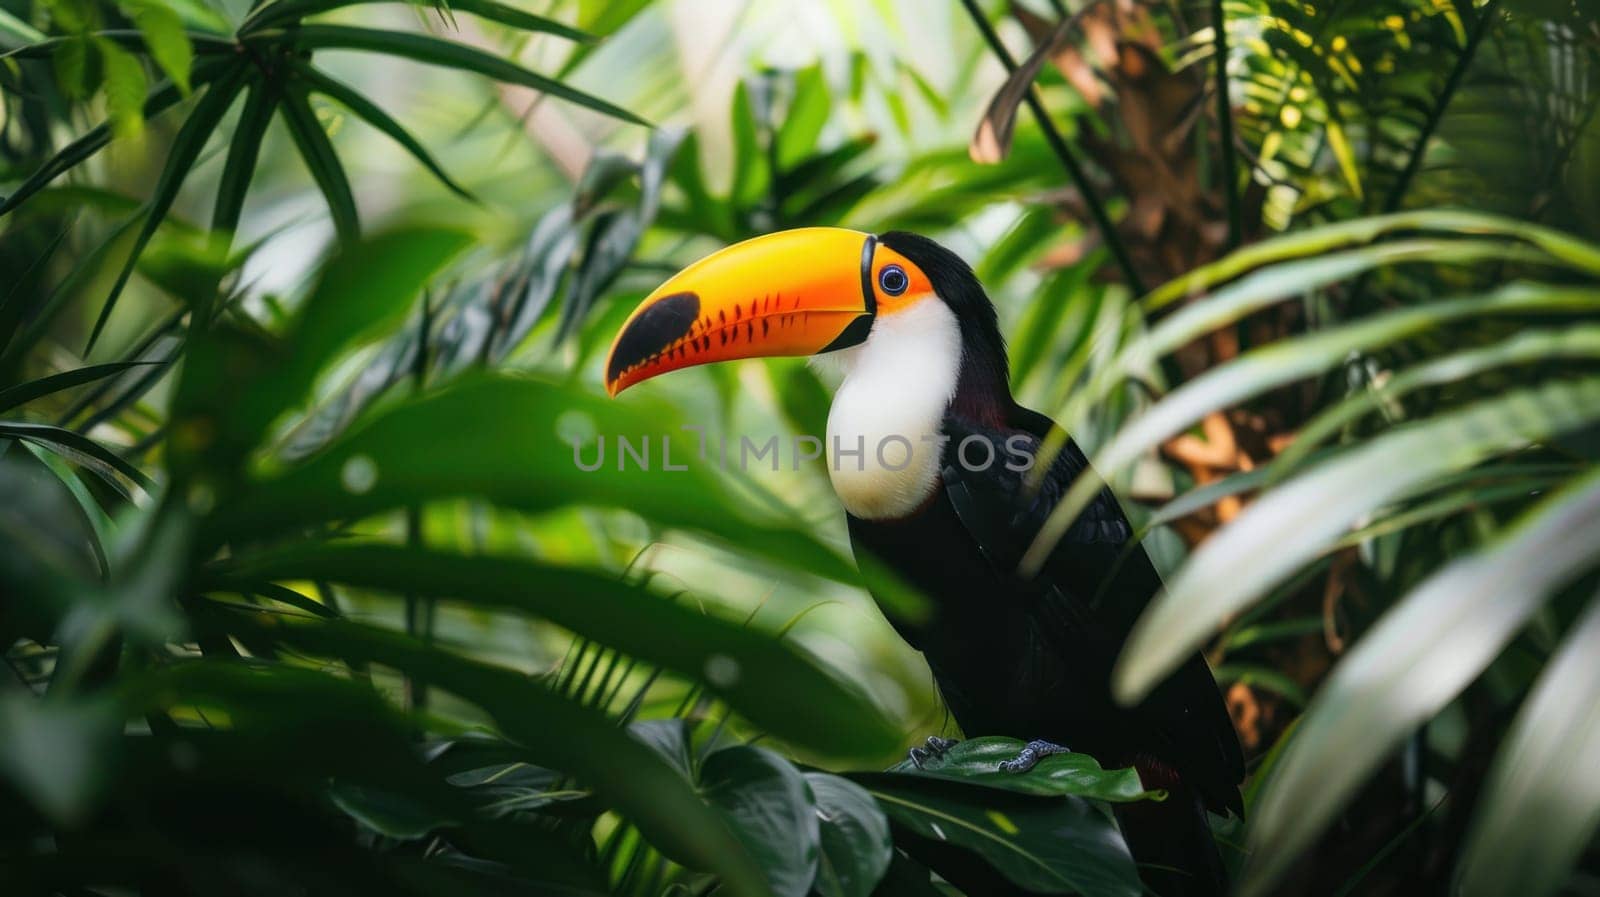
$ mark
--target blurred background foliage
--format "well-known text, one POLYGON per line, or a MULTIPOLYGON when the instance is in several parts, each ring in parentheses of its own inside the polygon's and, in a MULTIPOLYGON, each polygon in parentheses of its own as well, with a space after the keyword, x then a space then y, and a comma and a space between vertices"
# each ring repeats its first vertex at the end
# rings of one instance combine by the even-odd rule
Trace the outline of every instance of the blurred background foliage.
POLYGON ((0 640, 9 668, 0 679, 0 882, 8 893, 730 893, 838 896, 991 892, 1003 882, 1040 893, 1135 894, 1141 888, 1106 804, 1154 798, 1131 773, 1067 754, 1020 778, 992 773, 1010 741, 977 737, 926 771, 894 763, 929 733, 954 734, 920 658, 896 639, 861 588, 820 461, 675 473, 578 469, 602 435, 671 435, 674 456, 690 460, 707 439, 822 434, 828 384, 795 359, 698 368, 611 402, 598 396, 603 350, 626 314, 666 273, 723 244, 788 226, 829 225, 928 232, 971 260, 1001 311, 1019 399, 1064 423, 1120 493, 1170 583, 1129 642, 1116 685, 1133 697, 1196 646, 1211 659, 1249 757, 1248 818, 1217 830, 1244 893, 1593 893, 1598 882, 1600 523, 1600 308, 1600 16, 1575 0, 1461 0, 929 3, 455 0, 436 6, 354 0, 0 0, 0 640))

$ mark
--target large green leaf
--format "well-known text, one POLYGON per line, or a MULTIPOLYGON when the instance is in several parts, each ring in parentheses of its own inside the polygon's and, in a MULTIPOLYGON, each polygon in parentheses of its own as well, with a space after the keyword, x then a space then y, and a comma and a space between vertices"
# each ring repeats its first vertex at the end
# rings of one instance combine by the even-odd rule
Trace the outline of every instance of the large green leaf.
POLYGON ((1543 670, 1501 745, 1474 810, 1473 819, 1456 870, 1457 892, 1464 897, 1486 897, 1514 893, 1530 897, 1545 897, 1559 892, 1600 821, 1600 750, 1600 634, 1600 601, 1598 597, 1569 633, 1561 649, 1543 670))
POLYGON ((905 775, 864 783, 866 787, 896 826, 937 844, 948 844, 976 853, 1017 886, 1040 893, 1070 893, 1093 897, 1134 896, 1143 892, 1132 856, 1110 815, 1087 800, 1075 797, 1035 798, 983 786, 905 775))
POLYGON ((820 848, 818 809, 810 786, 800 771, 781 757, 756 746, 736 746, 714 752, 706 758, 700 772, 699 785, 709 803, 725 815, 733 832, 764 871, 773 893, 779 897, 805 897, 817 873, 820 848))
POLYGON ((1113 674, 1113 689, 1125 702, 1139 699, 1202 644, 1222 620, 1252 604, 1277 583, 1330 546, 1351 526, 1386 504, 1415 494, 1443 475, 1472 466, 1488 458, 1585 425, 1600 417, 1600 378, 1531 387, 1390 431, 1269 491, 1199 547, 1134 626, 1113 674))
POLYGON ((1343 428, 1386 403, 1395 402, 1419 389, 1459 382, 1488 371, 1507 366, 1570 359, 1579 360, 1600 357, 1600 327, 1575 327, 1558 330, 1535 330, 1518 333, 1484 347, 1446 355, 1403 370, 1385 381, 1354 394, 1318 415, 1301 428, 1294 441, 1275 458, 1268 469, 1270 478, 1279 479, 1316 449, 1319 444, 1340 432, 1343 428))
POLYGON ((1058 754, 1044 758, 1030 770, 1021 773, 1001 771, 999 764, 1016 758, 1026 743, 1018 739, 999 736, 984 736, 959 742, 942 755, 925 759, 919 769, 909 758, 884 773, 855 774, 854 779, 863 782, 891 781, 898 776, 922 777, 971 783, 1038 796, 1070 795, 1114 802, 1164 798, 1164 792, 1145 790, 1136 769, 1104 770, 1094 757, 1077 753, 1058 754))
POLYGON ((816 802, 816 811, 820 821, 820 854, 813 889, 821 897, 869 897, 889 867, 893 853, 892 837, 887 819, 870 794, 862 787, 842 777, 819 772, 806 772, 805 776, 816 802))
POLYGON ((603 715, 562 698, 537 681, 515 671, 474 661, 434 648, 400 634, 341 621, 297 622, 268 615, 231 610, 222 612, 221 623, 243 640, 281 644, 307 653, 359 663, 387 665, 469 701, 486 711, 505 734, 520 744, 538 764, 569 772, 629 819, 662 852, 689 867, 717 871, 732 893, 755 895, 771 894, 760 870, 714 810, 707 806, 677 771, 603 715))
POLYGON ((643 586, 632 585, 612 575, 549 566, 515 558, 455 555, 393 546, 336 544, 293 548, 266 556, 245 556, 226 565, 222 574, 226 581, 293 580, 329 581, 533 614, 634 657, 706 682, 708 688, 753 722, 775 735, 827 752, 871 756, 889 751, 899 742, 899 733, 859 692, 827 674, 793 648, 770 635, 693 609, 643 586))
POLYGON ((1355 352, 1367 352, 1457 321, 1545 312, 1580 312, 1600 309, 1600 294, 1591 288, 1560 287, 1538 284, 1513 284, 1491 293, 1402 309, 1253 350, 1190 381, 1120 429, 1110 443, 1094 455, 1093 466, 1098 475, 1080 476, 1055 508, 1024 558, 1023 567, 1036 572, 1060 537, 1102 486, 1100 477, 1114 478, 1143 454, 1201 420, 1208 413, 1297 380, 1323 372, 1355 352))
POLYGON ((799 521, 755 520, 743 512, 720 477, 693 458, 693 443, 677 418, 658 406, 607 400, 550 382, 482 375, 372 415, 323 452, 298 467, 266 479, 219 510, 213 534, 219 538, 269 535, 293 526, 360 517, 388 509, 446 497, 481 496, 505 506, 537 511, 581 503, 630 510, 657 524, 706 533, 745 550, 816 575, 849 581, 855 577, 849 562, 813 538, 799 521), (616 439, 625 435, 638 447, 648 434, 654 449, 651 468, 619 463, 616 439), (603 468, 585 472, 578 462, 591 463, 597 444, 572 442, 603 437, 610 448, 603 468), (663 469, 662 439, 673 438, 671 464, 688 470, 663 469))
POLYGON ((1438 712, 1483 670, 1550 593, 1597 564, 1600 554, 1600 472, 1594 472, 1533 508, 1513 528, 1483 550, 1446 565, 1407 595, 1367 633, 1341 661, 1314 698, 1254 809, 1247 862, 1242 876, 1241 894, 1264 894, 1329 822, 1365 779, 1405 737, 1438 712))
POLYGON ((177 400, 180 433, 172 446, 180 467, 199 455, 237 459, 256 447, 270 425, 282 414, 306 401, 319 374, 340 354, 359 342, 394 329, 411 312, 424 285, 468 244, 470 238, 461 232, 426 228, 404 228, 382 234, 340 251, 326 267, 279 344, 270 344, 225 330, 214 330, 192 342, 177 400))
POLYGON ((1600 250, 1580 239, 1550 228, 1495 215, 1459 210, 1419 210, 1333 223, 1276 237, 1240 249, 1154 289, 1143 301, 1146 311, 1154 311, 1188 297, 1197 296, 1254 269, 1291 260, 1318 257, 1352 245, 1368 243, 1391 234, 1415 231, 1432 232, 1455 236, 1470 235, 1524 241, 1565 264, 1593 275, 1600 275, 1600 250))

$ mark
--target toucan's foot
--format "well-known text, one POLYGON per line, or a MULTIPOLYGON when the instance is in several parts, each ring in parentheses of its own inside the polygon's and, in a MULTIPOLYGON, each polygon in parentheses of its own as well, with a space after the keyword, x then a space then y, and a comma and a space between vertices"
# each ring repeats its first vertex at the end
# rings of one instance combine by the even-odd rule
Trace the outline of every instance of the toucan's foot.
POLYGON ((907 756, 918 769, 924 768, 924 763, 930 759, 941 758, 959 741, 955 739, 947 739, 936 736, 929 736, 923 746, 910 749, 907 756))
POLYGON ((1068 753, 1071 751, 1066 747, 1042 740, 1034 740, 1027 743, 1014 759, 1000 763, 998 768, 1002 771, 1016 773, 1026 772, 1034 767, 1043 758, 1051 755, 1068 753))

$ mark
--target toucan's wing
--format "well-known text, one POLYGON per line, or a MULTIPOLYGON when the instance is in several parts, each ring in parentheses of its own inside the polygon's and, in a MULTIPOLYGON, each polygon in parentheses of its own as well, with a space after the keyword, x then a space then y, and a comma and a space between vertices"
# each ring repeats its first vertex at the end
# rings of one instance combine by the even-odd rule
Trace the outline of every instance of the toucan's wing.
MULTIPOLYGON (((1103 488, 1055 544, 1039 574, 1014 590, 1028 602, 1052 650, 1078 668, 1094 666, 1092 681, 1104 682, 1135 620, 1163 584, 1144 548, 1133 540, 1133 529, 1112 492, 1103 488)), ((1212 809, 1243 811, 1237 788, 1245 772, 1239 743, 1218 688, 1203 658, 1196 653, 1136 708, 1158 743, 1149 746, 1161 761, 1178 769, 1189 786, 1200 792, 1212 809)), ((1067 489, 1090 467, 1082 451, 1068 438, 1035 491, 1027 488, 1025 472, 1009 470, 999 462, 980 472, 969 469, 949 450, 943 472, 945 488, 961 521, 1000 576, 1014 578, 1023 555, 1067 489)), ((947 420, 945 429, 953 447, 972 432, 1035 453, 1053 424, 1042 415, 1018 407, 1011 432, 987 432, 947 420)))

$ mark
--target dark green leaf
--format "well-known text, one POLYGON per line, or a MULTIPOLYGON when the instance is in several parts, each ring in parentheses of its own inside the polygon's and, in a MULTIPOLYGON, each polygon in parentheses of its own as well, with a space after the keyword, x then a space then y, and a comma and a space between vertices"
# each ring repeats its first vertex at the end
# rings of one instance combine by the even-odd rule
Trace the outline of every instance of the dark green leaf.
POLYGON ((136 467, 115 453, 89 438, 71 430, 43 424, 7 421, 0 423, 0 436, 26 440, 42 445, 94 470, 111 484, 120 488, 112 472, 120 473, 150 492, 154 483, 136 467))
POLYGON ((776 897, 804 897, 817 874, 820 845, 818 809, 810 787, 800 772, 784 759, 759 747, 737 746, 715 752, 705 759, 699 782, 708 801, 726 816, 732 831, 763 870, 776 897))
POLYGON ((253 177, 262 142, 277 103, 276 88, 270 81, 258 81, 250 85, 248 96, 232 136, 222 175, 218 185, 211 226, 213 230, 225 234, 230 241, 236 229, 250 183, 253 177))
POLYGON ((1110 816, 1088 800, 1075 797, 1031 798, 976 785, 905 775, 867 783, 866 787, 896 826, 938 844, 947 843, 976 853, 1019 887, 1042 893, 1073 893, 1091 897, 1136 896, 1143 891, 1132 856, 1110 816))
POLYGON ((296 30, 296 45, 308 49, 330 48, 371 51, 403 57, 430 64, 474 72, 503 82, 523 85, 609 116, 637 124, 649 124, 632 113, 599 98, 572 88, 561 82, 523 68, 509 61, 474 48, 421 34, 332 25, 305 25, 296 30))
POLYGON ((174 138, 164 166, 149 201, 149 210, 137 235, 128 257, 108 294, 89 337, 88 347, 92 348, 110 315, 143 250, 173 204, 178 192, 211 134, 233 102, 242 85, 246 72, 245 63, 239 63, 224 77, 208 88, 174 138))
POLYGON ((768 732, 823 751, 871 756, 893 748, 899 733, 859 692, 827 674, 800 653, 764 633, 708 614, 611 575, 549 566, 511 558, 456 555, 389 546, 347 545, 296 548, 258 558, 243 558, 225 567, 227 578, 237 581, 280 580, 324 581, 463 602, 471 606, 515 610, 545 618, 577 634, 694 679, 701 679, 732 707, 768 732))
POLYGON ((0 773, 4 774, 21 794, 28 796, 41 811, 65 825, 79 824, 89 812, 113 773, 115 744, 122 722, 115 702, 104 696, 76 699, 52 697, 44 700, 26 692, 12 692, 0 697, 0 728, 7 736, 0 739, 0 773))
POLYGON ((300 156, 324 197, 340 242, 347 246, 354 245, 359 238, 360 229, 358 212, 345 171, 328 137, 311 106, 304 88, 296 86, 286 88, 279 107, 300 156))
POLYGON ((717 871, 732 894, 746 895, 770 894, 760 871, 714 811, 705 804, 684 779, 654 753, 603 716, 557 696, 540 683, 516 671, 480 663, 427 646, 399 634, 344 622, 298 623, 259 614, 227 611, 227 628, 251 638, 275 642, 316 655, 389 666, 466 699, 486 711, 509 737, 520 743, 539 764, 571 772, 636 825, 663 853, 692 868, 717 871))
POLYGON ((117 374, 130 368, 149 364, 153 362, 116 362, 88 366, 47 376, 16 385, 0 391, 0 412, 4 412, 44 396, 117 374))
POLYGON ((807 772, 804 777, 811 788, 820 820, 820 856, 813 889, 821 897, 869 897, 889 867, 893 852, 893 845, 887 818, 866 789, 846 779, 820 772, 807 772))
POLYGON ((884 773, 858 774, 852 777, 864 783, 886 782, 900 776, 922 777, 967 782, 1037 796, 1071 795, 1115 802, 1164 798, 1164 792, 1145 790, 1136 769, 1104 770, 1092 756, 1076 753, 1060 754, 1046 757, 1024 774, 1000 771, 999 764, 1016 758, 1025 743, 1015 738, 984 736, 959 742, 941 757, 930 757, 920 770, 908 759, 884 773))
POLYGON ((335 445, 299 467, 265 481, 220 510, 213 536, 265 535, 298 524, 362 516, 386 509, 448 496, 493 495, 498 504, 532 510, 586 504, 628 509, 661 525, 696 530, 813 575, 851 581, 856 577, 850 563, 816 541, 798 520, 753 520, 730 494, 724 480, 694 461, 691 439, 676 416, 638 401, 615 402, 553 383, 488 376, 469 378, 443 391, 400 404, 361 423, 335 445), (637 447, 647 433, 656 449, 654 470, 617 464, 616 438, 626 435, 637 447), (577 461, 592 463, 600 434, 610 446, 603 472, 581 470, 577 461), (672 463, 689 469, 669 472, 660 469, 662 439, 673 437, 672 463), (495 439, 438 439, 439 435, 485 432, 493 428, 495 439))

